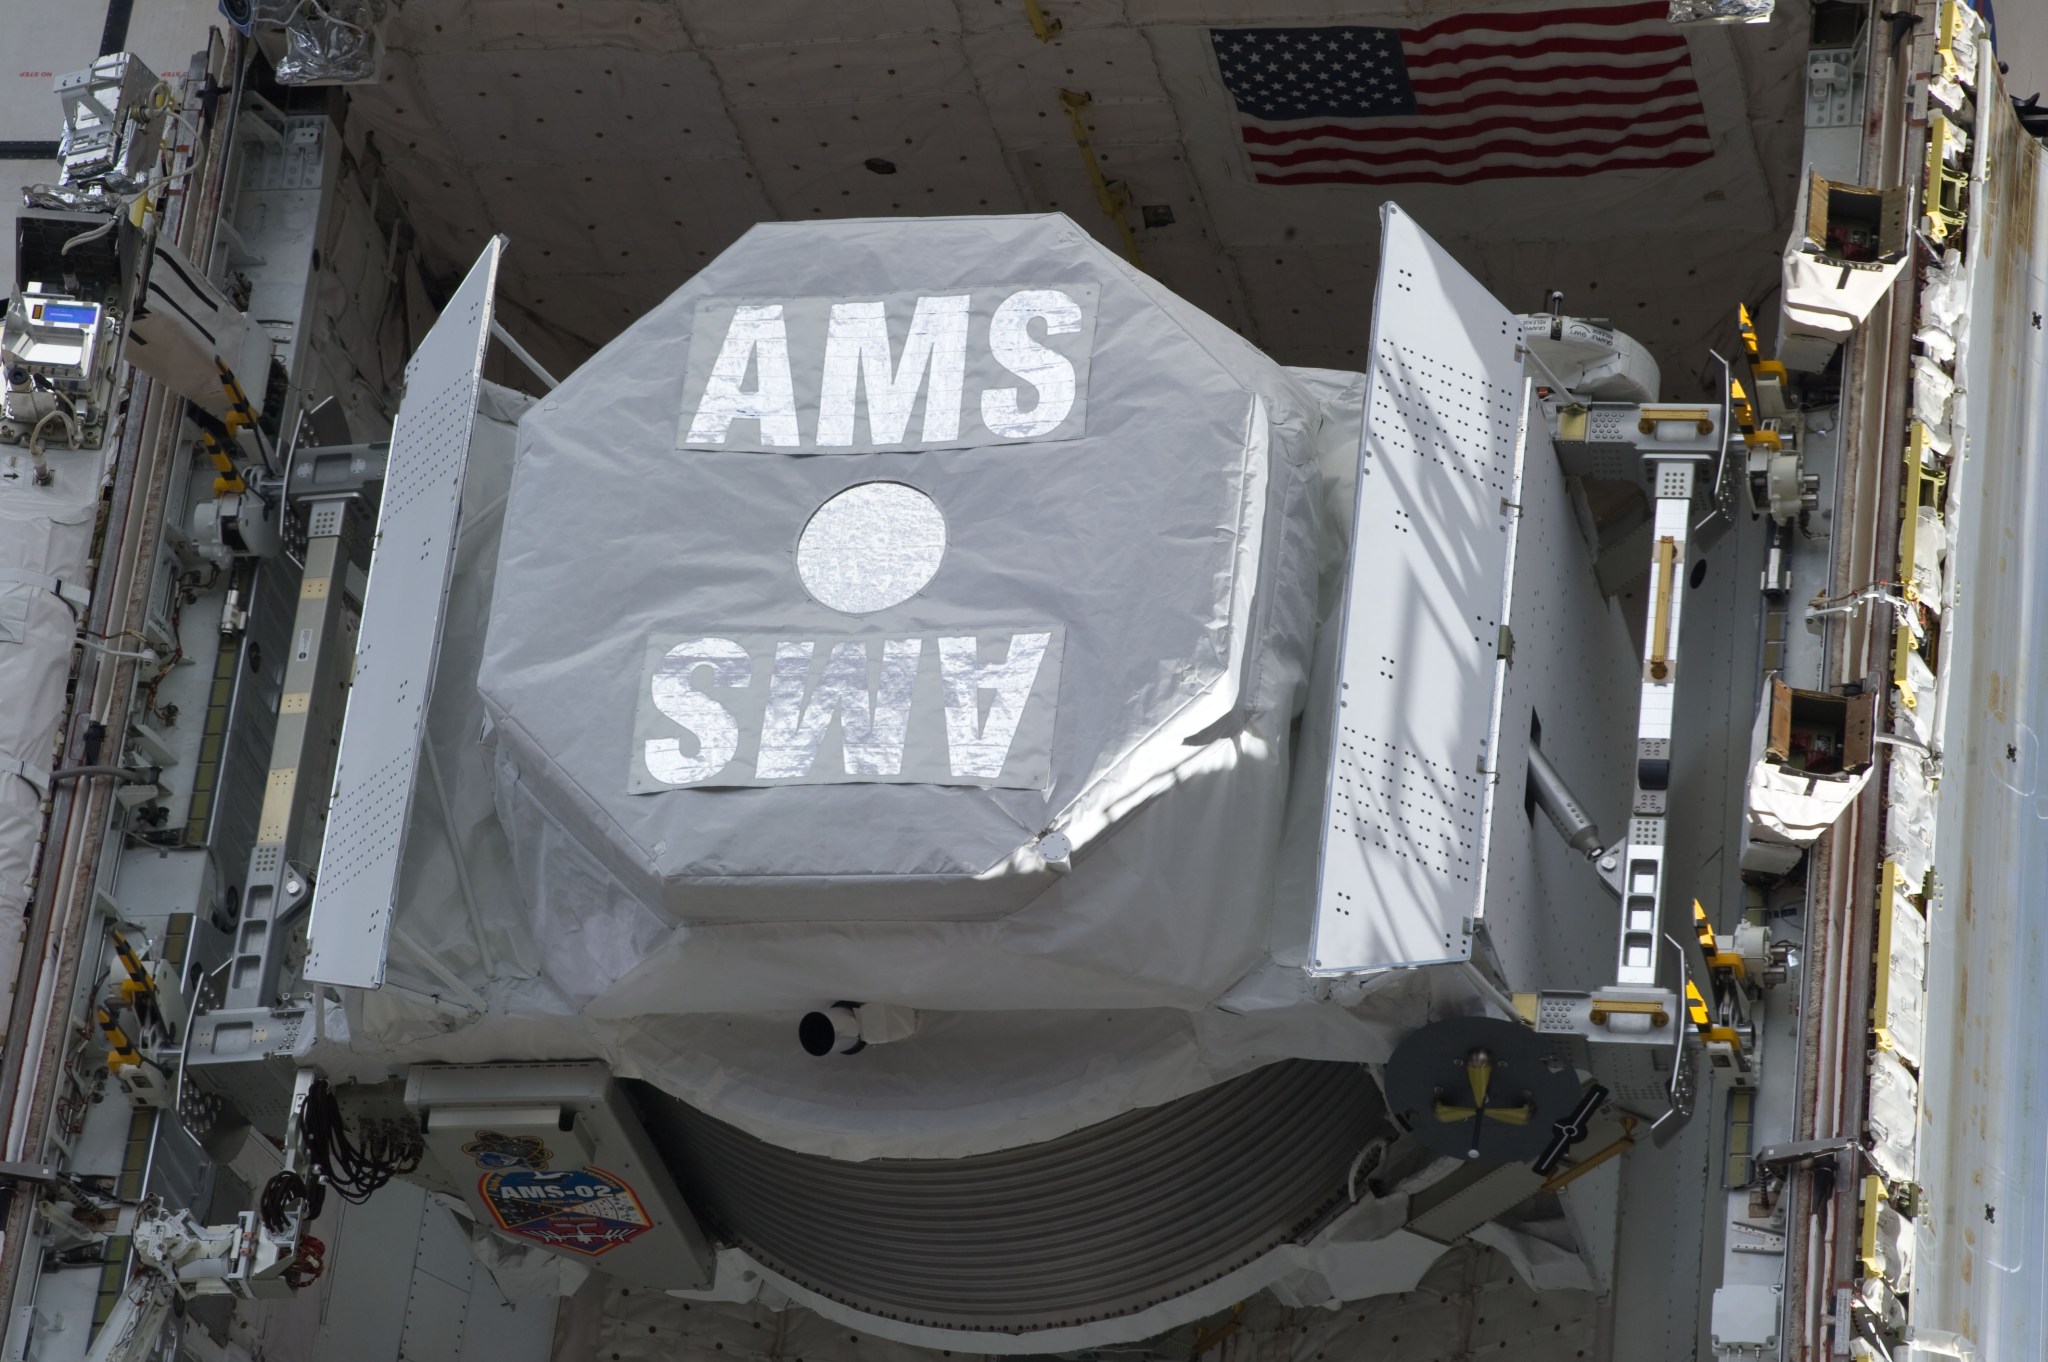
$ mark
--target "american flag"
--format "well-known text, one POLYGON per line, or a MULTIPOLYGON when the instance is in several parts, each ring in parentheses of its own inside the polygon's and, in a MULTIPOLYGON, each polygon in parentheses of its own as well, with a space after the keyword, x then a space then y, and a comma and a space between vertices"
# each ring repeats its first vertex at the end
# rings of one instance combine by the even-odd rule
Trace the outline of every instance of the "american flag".
POLYGON ((1242 141, 1257 182, 1282 185, 1427 183, 1462 184, 1494 178, 1587 175, 1609 170, 1685 166, 1708 159, 1713 147, 1683 33, 1670 27, 1666 0, 1512 13, 1461 14, 1413 30, 1354 26, 1211 29, 1222 80, 1238 109, 1242 141))

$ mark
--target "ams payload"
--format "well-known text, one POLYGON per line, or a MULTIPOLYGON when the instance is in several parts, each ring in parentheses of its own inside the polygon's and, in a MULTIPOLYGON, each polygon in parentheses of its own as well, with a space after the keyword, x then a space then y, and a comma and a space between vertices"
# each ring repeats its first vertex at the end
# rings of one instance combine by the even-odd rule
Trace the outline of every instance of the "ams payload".
MULTIPOLYGON (((280 1005, 306 1022, 209 1054, 226 1021, 197 1023, 193 1075, 240 1106, 284 1113, 294 1065, 324 1068, 346 1108, 410 1112, 427 1133, 421 1177, 462 1196, 499 1233, 672 1290, 800 1303, 887 1337, 987 1352, 1047 1352, 1151 1335, 1265 1288, 1303 1305, 1408 1289, 1445 1244, 1470 1234, 1592 1285, 1610 1279, 1615 1153, 1687 1119, 1697 1047, 1667 916, 1691 935, 1663 872, 1661 830, 1687 527, 1722 505, 1732 439, 1725 406, 1659 407, 1654 366, 1622 337, 1511 314, 1390 205, 1368 374, 1285 369, 1057 216, 762 225, 537 402, 478 380, 500 245, 492 245, 421 348, 393 438, 304 960, 281 964, 280 1005), (1566 478, 1595 424, 1655 515, 1653 626, 1634 643, 1572 515, 1566 478)), ((271 940, 305 907, 302 891, 275 904, 271 940)))

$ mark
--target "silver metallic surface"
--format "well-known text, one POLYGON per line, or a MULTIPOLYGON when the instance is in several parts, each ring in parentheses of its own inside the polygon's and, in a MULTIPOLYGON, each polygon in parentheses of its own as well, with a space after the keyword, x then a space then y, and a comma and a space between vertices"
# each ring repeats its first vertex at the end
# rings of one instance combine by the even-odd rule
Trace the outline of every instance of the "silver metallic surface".
POLYGON ((915 687, 923 640, 919 639, 884 640, 872 714, 862 733, 846 727, 842 720, 845 767, 849 775, 896 775, 901 769, 907 735, 908 713, 915 687))
POLYGON ((735 419, 752 419, 759 423, 759 441, 770 446, 794 446, 800 442, 782 304, 740 305, 733 314, 685 438, 687 445, 724 445, 735 419), (750 369, 756 371, 756 387, 749 392, 740 387, 750 369))
POLYGON ((992 432, 1009 439, 1031 439, 1051 433, 1065 420, 1077 396, 1074 365, 1058 352, 1035 341, 1031 334, 1031 322, 1042 320, 1046 336, 1074 334, 1082 329, 1083 312, 1068 294, 1054 290, 1030 290, 1012 295, 999 306, 990 322, 990 348, 999 363, 1038 389, 1038 403, 1028 411, 1022 409, 1017 388, 992 389, 981 394, 982 419, 992 432))
POLYGON ((1596 824, 1539 748, 1530 746, 1528 766, 1531 790, 1537 804, 1572 848, 1590 857, 1602 850, 1603 840, 1596 824))
POLYGON ((928 371, 930 383, 920 438, 927 444, 951 442, 959 437, 961 396, 965 373, 970 294, 918 297, 899 363, 893 362, 885 305, 881 300, 833 304, 824 359, 816 442, 820 445, 850 445, 854 442, 856 399, 865 381, 870 438, 878 445, 904 442, 913 408, 928 371))
POLYGON ((1099 284, 1077 282, 979 285, 942 292, 893 288, 865 292, 844 273, 830 282, 844 293, 779 296, 780 283, 771 279, 760 293, 704 297, 691 309, 677 448, 800 453, 861 453, 903 448, 952 448, 1080 439, 1087 434, 1089 377, 1101 291, 1099 284))
POLYGON ((938 640, 946 702, 945 710, 952 772, 957 777, 991 781, 1000 777, 1052 635, 1048 633, 1024 633, 1013 636, 1001 661, 981 662, 978 639, 947 636, 938 640), (982 691, 993 691, 984 720, 979 697, 982 691))
POLYGON ((910 705, 923 640, 914 638, 884 640, 876 692, 869 695, 869 645, 860 639, 834 645, 808 698, 804 693, 815 645, 809 640, 778 645, 771 675, 768 702, 756 771, 762 779, 799 779, 809 774, 827 731, 837 717, 841 730, 847 775, 895 775, 901 772, 910 705))
POLYGON ((381 22, 385 16, 385 0, 325 0, 324 4, 301 5, 294 0, 261 0, 256 9, 263 19, 282 28, 283 53, 276 62, 276 79, 286 86, 356 84, 376 81, 382 61, 381 22))
POLYGON ((64 128, 59 146, 60 184, 66 188, 133 193, 145 186, 155 170, 164 122, 161 110, 152 107, 151 89, 158 81, 146 62, 132 53, 117 52, 100 55, 88 68, 57 77, 54 88, 64 107, 64 128))
POLYGON ((878 481, 853 486, 827 500, 804 527, 796 549, 797 572, 810 596, 831 609, 854 614, 872 613, 905 602, 922 590, 938 571, 948 543, 945 518, 929 496, 908 484, 878 481))
POLYGON ((1776 0, 1670 0, 1669 21, 1674 24, 1759 24, 1768 22, 1774 12, 1776 0))
POLYGON ((1024 790, 1044 789, 1060 687, 1061 629, 1042 625, 1033 631, 997 628, 972 633, 895 636, 833 632, 795 638, 765 634, 655 636, 646 644, 644 680, 637 700, 626 782, 629 793, 650 794, 686 787, 718 788, 788 784, 863 784, 989 785, 1024 790))
POLYGON ((726 767, 737 752, 740 730, 731 712, 695 688, 692 678, 699 667, 709 667, 711 682, 724 687, 745 687, 750 679, 750 662, 746 651, 730 639, 702 638, 671 647, 656 669, 651 682, 652 701, 665 717, 690 730, 697 737, 698 751, 694 756, 683 755, 678 738, 647 738, 643 748, 644 762, 655 779, 682 786, 710 779, 726 767))

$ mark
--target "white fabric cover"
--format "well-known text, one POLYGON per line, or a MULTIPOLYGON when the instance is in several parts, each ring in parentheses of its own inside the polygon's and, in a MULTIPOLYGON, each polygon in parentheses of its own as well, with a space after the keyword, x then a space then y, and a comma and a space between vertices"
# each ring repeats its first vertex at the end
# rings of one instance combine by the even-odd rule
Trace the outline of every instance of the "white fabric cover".
MULTIPOLYGON (((51 486, 34 486, 30 458, 20 447, 0 451, 0 698, 0 824, 0 974, 11 992, 16 979, 46 791, 33 782, 47 779, 56 755, 55 744, 81 611, 55 594, 49 583, 60 581, 75 600, 83 600, 90 583, 88 561, 101 472, 99 457, 65 452, 60 438, 47 456, 54 476, 51 486), (32 769, 26 777, 15 769, 17 761, 32 769)), ((117 743, 110 741, 103 760, 118 759, 117 743)))
MULTIPOLYGON (((496 743, 498 808, 554 981, 601 1016, 806 1010, 843 998, 949 1010, 1205 1005, 1261 960, 1289 769, 1288 728, 1302 701, 1317 608, 1316 400, 1276 364, 1115 257, 1062 215, 774 224, 758 227, 524 417, 479 684, 496 743), (1048 791, 878 782, 628 791, 649 639, 668 635, 826 639, 1043 627, 1063 631, 1048 791), (1085 435, 1008 447, 829 454, 676 449, 693 318, 700 300, 941 294, 989 285, 1099 289, 1085 435), (921 594, 853 619, 809 600, 790 565, 790 546, 815 508, 849 484, 889 478, 920 487, 951 525, 943 568, 921 594), (1073 846, 1071 870, 1039 856, 1037 835, 1049 829, 1073 846)), ((817 363, 792 332, 792 364, 817 363)))
MULTIPOLYGON (((347 1036, 338 1027, 317 1058, 333 1077, 380 1077, 412 1062, 600 1058, 766 1140, 839 1158, 948 1157, 1026 1144, 1190 1093, 1287 1056, 1382 1062, 1405 1033, 1433 1017, 1474 1007, 1471 990, 1457 973, 1405 972, 1312 987, 1298 966, 1305 957, 1324 769, 1312 737, 1295 743, 1283 721, 1267 739, 1262 720, 1214 749, 1260 757, 1235 769, 1287 794, 1263 811, 1256 830, 1228 828, 1238 846, 1284 836, 1280 865, 1229 928, 1249 960, 1213 1000, 1158 986, 1137 970, 1121 980, 1082 957, 1038 960, 1002 954, 1011 923, 775 925, 752 934, 669 927, 566 835, 525 847, 509 839, 493 801, 494 748, 475 681, 491 608, 516 421, 528 400, 486 384, 472 448, 444 643, 428 725, 428 744, 444 797, 425 790, 415 801, 386 990, 361 996, 347 1036), (788 980, 805 968, 884 975, 894 969, 949 1005, 927 1003, 923 1029, 911 1042, 872 1048, 853 1061, 814 1061, 794 1044, 798 1012, 814 1003, 788 980), (729 1011, 673 1015, 659 972, 697 947, 717 951, 723 988, 749 1005, 729 1011), (954 1011, 1020 975, 1040 989, 1067 981, 1126 1001, 1113 1006, 954 1011), (581 892, 528 901, 543 863, 551 885, 581 892), (1290 773, 1272 772, 1292 747, 1310 755, 1290 773), (917 961, 944 953, 952 968, 917 961)), ((1319 583, 1316 617, 1335 617, 1363 411, 1361 377, 1310 370, 1292 375, 1319 414, 1312 454, 1326 476, 1311 483, 1326 502, 1310 574, 1319 583)), ((1121 934, 1096 926, 1134 956, 1170 946, 1136 925, 1121 934)), ((1163 799, 1103 844, 1106 852, 1143 833, 1172 804, 1163 799)))
POLYGON ((1751 731, 1751 772, 1745 792, 1745 813, 1749 836, 1761 841, 1809 847, 1840 818, 1866 786, 1877 767, 1873 765, 1858 773, 1812 776, 1780 765, 1766 757, 1770 713, 1769 692, 1767 686, 1751 731))

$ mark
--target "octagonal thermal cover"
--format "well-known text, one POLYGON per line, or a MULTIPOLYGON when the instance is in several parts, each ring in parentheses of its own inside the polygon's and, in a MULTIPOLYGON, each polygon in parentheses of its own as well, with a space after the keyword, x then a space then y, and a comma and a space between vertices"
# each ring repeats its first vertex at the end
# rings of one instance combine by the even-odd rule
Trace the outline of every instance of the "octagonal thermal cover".
MULTIPOLYGON (((1171 819, 1176 786, 1232 779, 1214 751, 1251 723, 1284 748, 1288 707, 1311 650, 1314 612, 1313 399, 1271 360, 1110 253, 1064 216, 784 223, 759 226, 562 384, 523 419, 480 684, 499 746, 500 802, 527 800, 667 920, 964 919, 1004 913, 1069 871, 1084 878, 1090 851, 1142 808, 1171 819)), ((1282 781, 1256 781, 1257 811, 1206 792, 1179 871, 1234 853, 1233 829, 1276 825, 1282 781)), ((546 867, 522 818, 510 817, 515 852, 546 867)))

